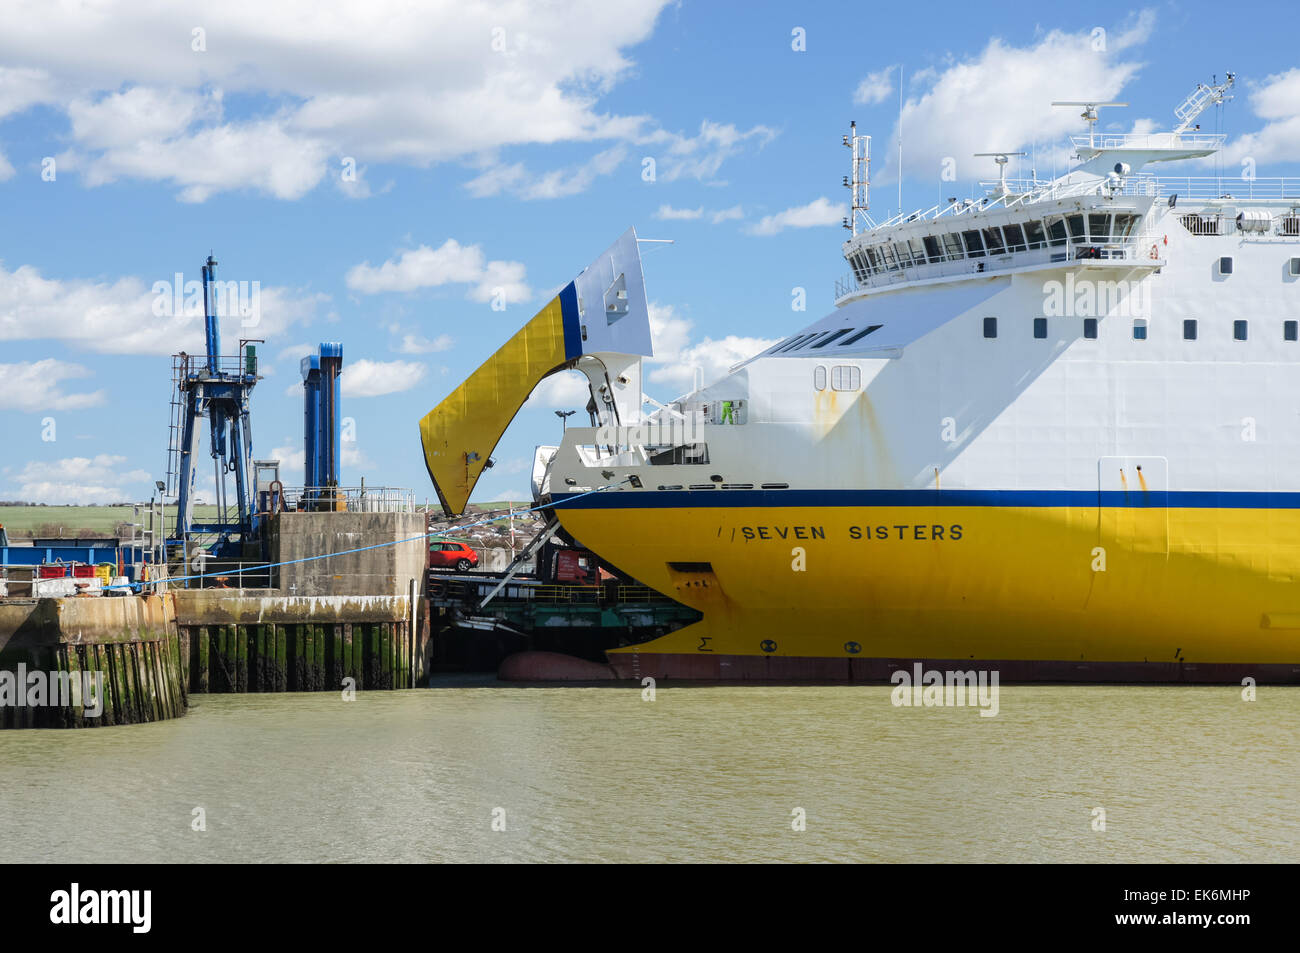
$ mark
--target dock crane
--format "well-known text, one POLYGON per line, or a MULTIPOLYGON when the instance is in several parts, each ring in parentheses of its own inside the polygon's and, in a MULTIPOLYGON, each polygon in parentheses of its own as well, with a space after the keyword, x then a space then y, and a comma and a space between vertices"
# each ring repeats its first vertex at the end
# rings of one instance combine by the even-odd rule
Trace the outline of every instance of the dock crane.
POLYGON ((237 357, 222 357, 216 279, 217 263, 210 254, 202 268, 206 345, 206 357, 197 359, 183 352, 174 356, 174 397, 168 476, 177 501, 174 532, 168 539, 169 546, 185 547, 191 535, 216 535, 211 555, 235 560, 245 555, 245 547, 259 538, 259 518, 252 504, 250 395, 258 379, 255 340, 241 340, 237 357), (195 522, 193 515, 200 424, 205 417, 208 423, 210 455, 214 462, 217 519, 209 522, 195 522), (234 474, 234 508, 229 505, 227 477, 234 474))

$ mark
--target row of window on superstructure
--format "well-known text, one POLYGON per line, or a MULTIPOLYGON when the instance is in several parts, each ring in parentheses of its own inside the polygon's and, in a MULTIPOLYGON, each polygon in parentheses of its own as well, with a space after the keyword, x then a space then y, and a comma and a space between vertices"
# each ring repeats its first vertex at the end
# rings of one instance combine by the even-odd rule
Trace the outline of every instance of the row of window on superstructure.
POLYGON ((860 329, 851 327, 800 333, 779 343, 769 350, 768 354, 786 353, 796 351, 821 349, 833 343, 840 347, 854 344, 868 335, 880 329, 884 325, 874 324, 860 329))
MULTIPOLYGON (((1300 340, 1300 323, 1296 320, 1282 321, 1283 341, 1294 342, 1300 340)), ((1244 319, 1233 320, 1233 340, 1246 341, 1249 337, 1249 322, 1244 319)), ((1132 326, 1132 335, 1135 340, 1147 340, 1148 320, 1144 318, 1134 318, 1132 326)), ((1033 322, 1033 337, 1037 339, 1046 339, 1048 335, 1048 317, 1034 317, 1033 322)), ((1098 335, 1099 318, 1083 318, 1083 339, 1096 339, 1098 335)), ((1198 340, 1198 319, 1183 319, 1183 340, 1198 340)), ((998 317, 984 317, 983 322, 983 337, 988 338, 998 338, 998 317)))
POLYGON ((858 281, 865 281, 874 275, 917 265, 978 258, 1049 247, 1062 247, 1070 243, 1077 245, 1099 245, 1127 241, 1135 232, 1140 216, 1129 213, 1069 213, 1015 224, 995 225, 863 246, 851 255, 849 260, 858 281))

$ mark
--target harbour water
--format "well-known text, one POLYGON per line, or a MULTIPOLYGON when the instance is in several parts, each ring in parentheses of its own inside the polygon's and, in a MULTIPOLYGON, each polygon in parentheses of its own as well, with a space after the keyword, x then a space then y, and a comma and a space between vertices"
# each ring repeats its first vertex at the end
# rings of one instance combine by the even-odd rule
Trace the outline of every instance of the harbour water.
POLYGON ((109 729, 0 732, 0 859, 6 862, 687 861, 1299 861, 1300 689, 1263 687, 1250 703, 1233 687, 1003 686, 996 718, 972 708, 904 708, 891 705, 891 686, 662 686, 648 702, 639 687, 513 687, 482 678, 453 678, 428 689, 357 694, 198 695, 182 719, 109 729), (198 807, 207 830, 195 831, 198 807))

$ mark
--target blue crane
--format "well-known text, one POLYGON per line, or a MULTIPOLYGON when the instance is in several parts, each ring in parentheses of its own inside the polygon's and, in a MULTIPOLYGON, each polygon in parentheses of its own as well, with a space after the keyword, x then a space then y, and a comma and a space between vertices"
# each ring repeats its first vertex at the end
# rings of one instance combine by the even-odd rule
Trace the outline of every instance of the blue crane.
POLYGON ((255 341, 241 341, 237 357, 222 357, 219 318, 218 286, 215 275, 217 263, 210 254, 202 269, 207 359, 198 362, 183 352, 174 356, 175 391, 169 476, 176 477, 177 511, 175 529, 168 543, 183 544, 191 534, 217 535, 211 551, 214 556, 237 559, 245 555, 246 546, 259 538, 259 517, 252 503, 250 396, 258 378, 255 341), (200 423, 206 416, 210 440, 210 455, 214 461, 218 516, 214 522, 193 521, 194 491, 200 423), (234 507, 227 496, 227 477, 234 474, 234 507))

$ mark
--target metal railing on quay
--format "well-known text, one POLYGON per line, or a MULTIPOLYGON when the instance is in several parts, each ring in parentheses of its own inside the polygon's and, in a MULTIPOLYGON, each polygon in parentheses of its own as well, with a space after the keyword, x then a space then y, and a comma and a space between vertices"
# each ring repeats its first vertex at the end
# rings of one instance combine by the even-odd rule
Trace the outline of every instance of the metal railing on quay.
POLYGON ((415 494, 413 489, 381 486, 360 485, 356 486, 305 487, 284 487, 283 492, 283 509, 303 512, 311 511, 360 512, 415 512, 415 494))

